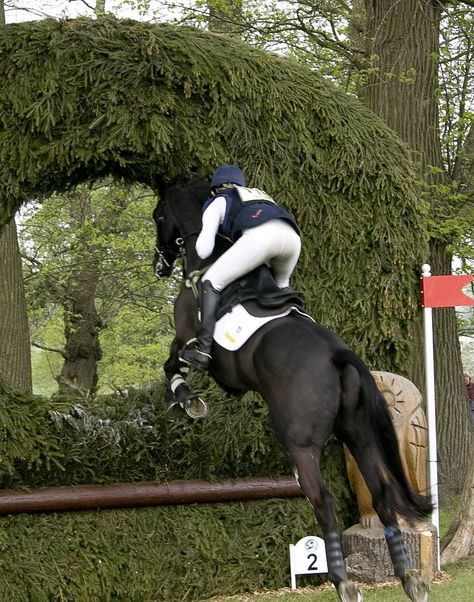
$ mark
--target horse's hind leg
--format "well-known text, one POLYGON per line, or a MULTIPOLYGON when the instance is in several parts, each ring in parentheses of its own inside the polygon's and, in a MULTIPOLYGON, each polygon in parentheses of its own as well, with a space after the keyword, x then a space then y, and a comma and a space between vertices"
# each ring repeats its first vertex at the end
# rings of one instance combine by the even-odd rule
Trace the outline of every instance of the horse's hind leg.
MULTIPOLYGON (((394 574, 399 578, 408 597, 414 602, 428 602, 428 589, 426 585, 419 575, 413 570, 412 562, 408 555, 396 514, 393 510, 392 506, 388 500, 390 499, 390 492, 383 491, 383 489, 388 489, 389 485, 382 481, 382 488, 378 482, 368 484, 369 490, 373 491, 372 495, 374 508, 378 515, 384 527, 384 534, 387 545, 394 570, 394 574)), ((373 478, 374 471, 370 467, 365 471, 362 466, 361 471, 365 474, 364 478, 370 482, 373 478)))
MULTIPOLYGON (((406 594, 414 602, 428 602, 428 588, 422 579, 412 568, 412 564, 406 550, 396 513, 396 508, 403 508, 406 503, 403 499, 406 494, 402 484, 398 484, 390 474, 390 469, 387 465, 385 454, 377 435, 378 421, 383 418, 382 423, 391 420, 388 411, 381 411, 378 419, 372 416, 372 424, 365 413, 361 413, 360 396, 360 376, 354 367, 348 367, 343 374, 343 383, 342 410, 337 421, 335 432, 336 436, 347 445, 356 462, 359 469, 372 496, 372 504, 384 527, 384 533, 395 574, 401 581, 406 594)), ((389 453, 398 454, 397 442, 395 440, 394 447, 389 453)), ((381 436, 387 439, 388 435, 384 432, 381 436)), ((382 398, 379 402, 384 403, 382 398)))
POLYGON ((335 586, 341 602, 362 602, 362 595, 358 589, 348 578, 342 553, 341 543, 337 527, 337 522, 334 502, 322 478, 320 470, 320 451, 311 447, 290 450, 290 455, 294 464, 298 482, 304 494, 312 505, 318 522, 322 530, 325 543, 328 568, 328 578, 335 586))
POLYGON ((399 578, 408 597, 414 602, 427 602, 429 598, 427 585, 412 567, 412 563, 406 549, 396 513, 393 509, 396 490, 384 479, 379 476, 384 473, 377 446, 361 433, 357 439, 352 438, 348 445, 352 454, 356 460, 358 466, 371 493, 373 506, 379 517, 384 527, 384 534, 393 566, 395 575, 399 578), (380 469, 376 469, 380 463, 380 469))
MULTIPOLYGON (((427 602, 429 598, 427 586, 417 571, 414 570, 412 562, 408 555, 396 514, 393 510, 391 504, 384 501, 390 498, 390 493, 384 493, 379 496, 380 488, 377 483, 374 488, 372 484, 373 495, 373 505, 384 527, 384 534, 387 545, 394 570, 394 574, 399 578, 406 594, 413 602, 427 602)), ((369 469, 369 471, 365 470, 366 476, 364 477, 370 481, 369 473, 374 471, 369 469)), ((382 488, 389 488, 388 483, 382 483, 382 488)))
POLYGON ((399 577, 402 583, 405 592, 412 602, 428 602, 429 598, 428 587, 419 573, 411 570, 411 563, 406 550, 402 534, 397 521, 389 526, 384 526, 384 533, 394 569, 395 575, 399 577))

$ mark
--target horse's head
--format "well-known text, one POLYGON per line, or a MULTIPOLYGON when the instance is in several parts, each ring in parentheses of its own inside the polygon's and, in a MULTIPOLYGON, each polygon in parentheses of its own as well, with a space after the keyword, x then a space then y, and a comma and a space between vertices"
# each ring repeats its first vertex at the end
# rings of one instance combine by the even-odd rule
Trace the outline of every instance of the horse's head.
POLYGON ((157 232, 153 265, 155 274, 159 278, 169 277, 172 273, 173 265, 179 253, 180 245, 180 240, 179 231, 174 221, 172 213, 169 211, 164 202, 160 201, 153 212, 153 217, 157 232))
POLYGON ((154 264, 155 275, 160 278, 171 276, 174 263, 188 239, 199 234, 201 228, 202 204, 210 196, 210 186, 209 182, 199 177, 195 177, 182 183, 176 183, 161 189, 161 197, 153 213, 157 234, 155 249, 154 264))

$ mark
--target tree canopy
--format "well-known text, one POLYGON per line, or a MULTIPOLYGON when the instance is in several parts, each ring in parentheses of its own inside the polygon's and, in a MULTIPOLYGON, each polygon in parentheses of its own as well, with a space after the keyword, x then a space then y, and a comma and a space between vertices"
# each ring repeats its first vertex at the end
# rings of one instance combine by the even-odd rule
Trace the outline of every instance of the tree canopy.
POLYGON ((338 331, 375 368, 403 371, 409 345, 409 326, 418 306, 418 273, 425 256, 424 207, 406 148, 386 125, 353 96, 348 95, 307 68, 249 46, 225 35, 165 24, 153 25, 105 17, 97 19, 51 20, 8 25, 0 42, 0 72, 5 85, 0 92, 0 157, 2 173, 0 180, 0 223, 5 223, 25 200, 64 191, 108 175, 156 187, 160 181, 195 173, 207 175, 221 162, 237 162, 247 173, 251 184, 266 188, 276 199, 296 214, 302 228, 304 248, 295 282, 306 294, 308 308, 320 322, 338 331))

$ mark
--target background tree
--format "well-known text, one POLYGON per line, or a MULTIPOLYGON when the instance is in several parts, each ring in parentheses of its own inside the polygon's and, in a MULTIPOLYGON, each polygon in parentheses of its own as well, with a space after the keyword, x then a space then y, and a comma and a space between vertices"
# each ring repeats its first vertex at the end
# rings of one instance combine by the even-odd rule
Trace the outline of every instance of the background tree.
MULTIPOLYGON (((438 93, 439 87, 438 71, 440 27, 442 3, 422 0, 405 0, 395 3, 388 0, 365 3, 366 17, 365 37, 366 41, 367 76, 360 86, 359 96, 396 131, 412 150, 426 189, 426 195, 430 204, 432 221, 442 222, 447 213, 450 217, 455 209, 451 195, 445 193, 449 177, 443 163, 439 125, 438 93)), ((438 443, 439 447, 439 474, 442 494, 459 492, 464 482, 472 447, 464 401, 465 397, 460 350, 454 308, 444 308, 434 312, 435 357, 436 367, 438 443)), ((433 235, 430 240, 430 263, 434 274, 451 274, 453 257, 445 239, 433 235)), ((419 365, 412 376, 420 385, 422 372, 419 365)), ((421 342, 421 335, 416 340, 421 342)))
MULTIPOLYGON (((28 321, 21 270, 21 260, 19 252, 16 225, 13 218, 0 235, 0 304, 2 316, 0 320, 0 375, 9 385, 22 391, 32 391, 31 358, 30 354, 28 321)), ((4 1, 0 1, 0 27, 5 27, 4 1)))
POLYGON ((240 23, 242 19, 242 0, 224 0, 224 2, 210 2, 208 5, 209 14, 208 25, 210 31, 232 34, 232 33, 239 34, 241 28, 240 23))
POLYGON ((442 543, 442 551, 441 560, 443 565, 474 554, 474 492, 474 455, 471 455, 468 471, 456 516, 448 531, 442 543))
POLYGON ((19 251, 15 221, 12 219, 0 235, 0 305, 1 309, 0 330, 1 351, 0 356, 0 377, 11 386, 21 391, 30 392, 32 389, 31 361, 28 323, 21 267, 21 260, 19 251))
POLYGON ((95 301, 100 268, 98 255, 95 248, 96 243, 94 234, 91 230, 92 220, 91 196, 89 190, 83 188, 67 195, 66 200, 70 214, 70 225, 75 234, 75 242, 71 249, 74 259, 66 281, 65 291, 62 298, 65 332, 64 366, 58 379, 60 395, 71 393, 70 388, 76 388, 94 394, 97 386, 97 363, 101 357, 99 334, 104 325, 97 311, 95 301))
POLYGON ((171 316, 173 284, 156 281, 151 268, 154 228, 151 216, 156 199, 149 190, 137 187, 132 188, 119 183, 105 182, 92 188, 80 187, 76 192, 45 199, 41 205, 32 204, 22 211, 21 239, 25 270, 25 278, 34 346, 45 353, 58 355, 63 359, 61 367, 51 356, 44 367, 54 366, 54 375, 59 383, 59 392, 69 396, 74 393, 81 397, 94 392, 100 373, 102 390, 143 384, 156 377, 158 368, 164 361, 172 329, 171 316), (107 353, 103 363, 99 364, 103 338, 107 353), (59 327, 61 320, 64 325, 62 334, 59 327))

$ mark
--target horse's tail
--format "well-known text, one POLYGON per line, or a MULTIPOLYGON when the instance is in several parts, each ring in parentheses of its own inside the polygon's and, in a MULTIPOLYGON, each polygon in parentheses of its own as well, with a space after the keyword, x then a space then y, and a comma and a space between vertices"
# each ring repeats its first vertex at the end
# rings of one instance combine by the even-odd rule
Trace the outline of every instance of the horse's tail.
POLYGON ((358 403, 352 415, 355 429, 360 428, 364 433, 368 428, 373 436, 383 463, 383 467, 374 461, 374 467, 378 474, 380 483, 388 486, 382 488, 390 498, 386 500, 395 512, 409 521, 420 521, 433 510, 433 506, 429 497, 421 495, 415 491, 408 481, 401 459, 398 440, 391 416, 385 400, 368 368, 356 354, 347 348, 337 351, 334 357, 335 364, 340 367, 351 365, 358 371, 360 387, 358 403))

